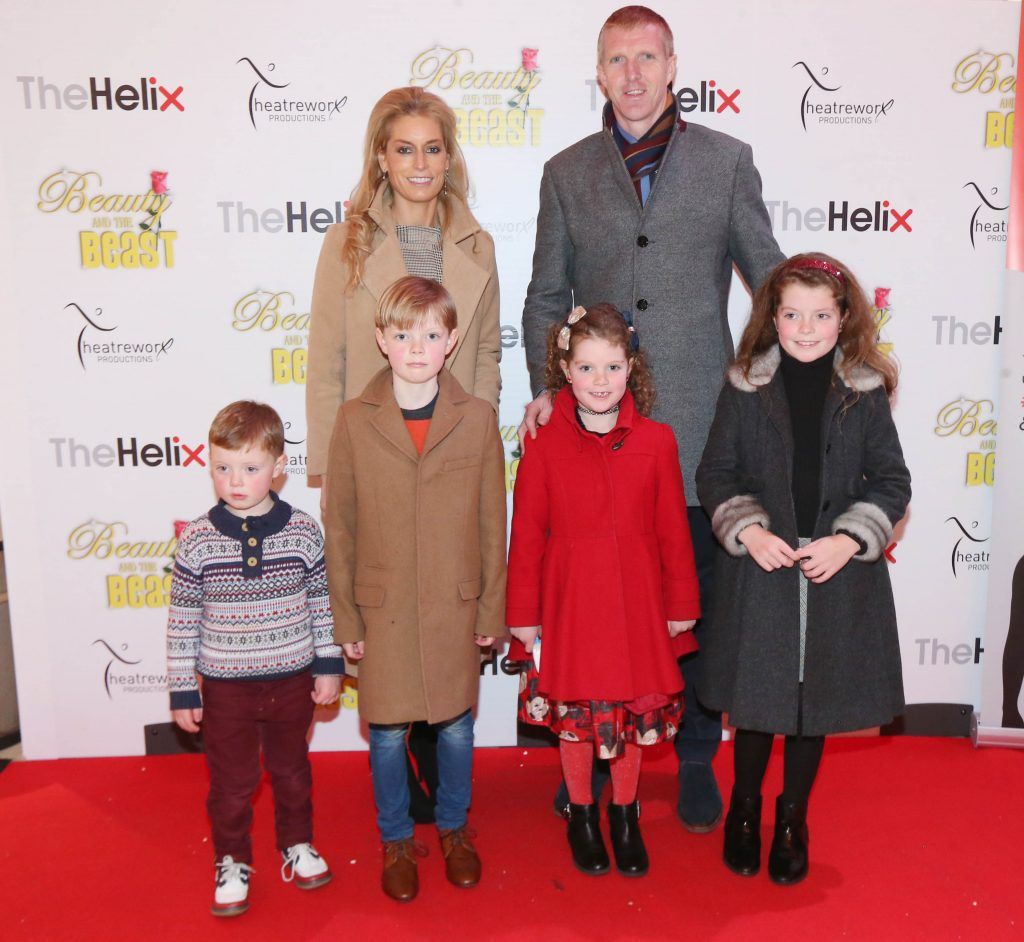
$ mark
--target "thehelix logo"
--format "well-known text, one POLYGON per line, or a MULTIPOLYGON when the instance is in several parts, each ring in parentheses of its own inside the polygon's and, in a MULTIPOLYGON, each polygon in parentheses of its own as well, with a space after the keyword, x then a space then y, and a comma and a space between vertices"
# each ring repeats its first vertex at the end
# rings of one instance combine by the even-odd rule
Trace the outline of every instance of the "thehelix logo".
POLYGON ((155 76, 141 77, 129 84, 120 84, 115 87, 111 77, 88 76, 88 87, 81 84, 60 85, 48 83, 44 76, 16 76, 15 80, 22 88, 24 109, 46 110, 51 107, 55 109, 111 111, 171 113, 184 112, 185 107, 181 100, 184 89, 181 85, 170 87, 174 83, 161 84, 155 76))
POLYGON ((847 200, 838 201, 832 200, 825 206, 815 206, 805 209, 792 204, 787 200, 766 200, 765 205, 768 210, 773 228, 777 231, 842 231, 892 233, 913 231, 910 219, 914 209, 898 209, 886 198, 864 206, 853 205, 847 200))
POLYGON ((801 98, 800 105, 800 119, 804 130, 808 131, 808 118, 812 124, 831 126, 868 125, 875 124, 894 107, 894 99, 859 101, 846 101, 838 100, 816 101, 818 97, 835 95, 843 86, 825 85, 830 70, 826 65, 816 73, 805 61, 797 61, 791 68, 802 69, 810 81, 801 98))
POLYGON ((541 82, 541 71, 538 66, 539 49, 524 47, 520 49, 520 65, 514 69, 480 71, 464 67, 474 63, 474 53, 466 47, 456 49, 438 45, 419 53, 411 63, 408 84, 438 92, 453 92, 459 99, 451 104, 456 115, 458 143, 463 146, 512 147, 541 144, 541 125, 544 109, 531 107, 531 97, 541 82))
POLYGON ((257 77, 248 94, 248 112, 253 129, 258 129, 257 117, 268 123, 325 123, 341 113, 342 108, 347 104, 348 96, 333 98, 305 97, 301 98, 273 94, 290 87, 290 82, 277 83, 267 77, 277 69, 275 63, 270 62, 262 70, 248 56, 236 60, 236 65, 245 63, 257 77))
POLYGON ((92 641, 91 646, 98 646, 106 652, 105 657, 109 657, 103 671, 103 685, 109 699, 114 699, 114 693, 159 693, 167 691, 167 677, 163 674, 153 674, 142 671, 135 671, 126 670, 142 663, 141 659, 132 659, 128 656, 128 644, 121 643, 118 651, 103 638, 92 641))
POLYGON ((179 436, 165 436, 160 442, 141 442, 134 436, 130 438, 118 437, 113 444, 104 443, 92 446, 81 443, 72 437, 55 437, 48 440, 54 451, 54 463, 57 468, 98 467, 187 467, 206 468, 206 462, 203 456, 206 446, 204 442, 192 446, 185 444, 179 436))
POLYGON ((994 53, 980 50, 966 56, 956 65, 951 89, 958 94, 969 94, 974 92, 986 96, 995 94, 996 100, 990 103, 1002 110, 990 110, 985 113, 984 144, 985 149, 1013 146, 1016 75, 1014 73, 1014 56, 1012 52, 994 53))
POLYGON ((110 334, 118 330, 117 325, 107 325, 100 323, 103 313, 102 308, 97 307, 90 315, 77 302, 70 302, 64 306, 64 310, 77 313, 84 323, 77 336, 76 347, 77 358, 83 370, 87 370, 87 364, 120 365, 153 364, 169 353, 175 338, 120 341, 96 338, 91 330, 102 334, 110 334))
POLYGON ((299 202, 287 201, 282 209, 272 207, 260 210, 248 207, 242 201, 218 201, 216 205, 222 211, 222 224, 224 233, 278 233, 283 230, 289 233, 307 233, 310 229, 323 235, 332 224, 343 221, 344 205, 341 201, 335 201, 333 208, 313 208, 311 212, 305 200, 299 202))
MULTIPOLYGON (((742 90, 737 87, 730 90, 724 87, 716 79, 704 79, 694 86, 682 86, 674 93, 680 112, 686 114, 697 112, 703 115, 712 114, 738 114, 742 111, 738 99, 742 90)), ((598 110, 600 99, 600 83, 595 79, 586 79, 585 84, 590 90, 590 111, 598 110)))
POLYGON ((980 548, 982 544, 988 543, 990 536, 980 537, 973 535, 971 531, 976 531, 978 527, 978 521, 971 521, 968 529, 956 516, 950 516, 945 522, 954 524, 958 535, 951 551, 950 562, 953 575, 956 579, 959 573, 966 572, 983 572, 989 570, 990 553, 986 550, 980 548))
POLYGON ((987 196, 975 181, 970 181, 962 187, 973 192, 978 201, 971 215, 969 225, 969 234, 972 248, 977 249, 979 242, 996 243, 1005 243, 1007 239, 1007 222, 1005 215, 1009 207, 998 204, 997 200, 999 187, 992 187, 987 196))

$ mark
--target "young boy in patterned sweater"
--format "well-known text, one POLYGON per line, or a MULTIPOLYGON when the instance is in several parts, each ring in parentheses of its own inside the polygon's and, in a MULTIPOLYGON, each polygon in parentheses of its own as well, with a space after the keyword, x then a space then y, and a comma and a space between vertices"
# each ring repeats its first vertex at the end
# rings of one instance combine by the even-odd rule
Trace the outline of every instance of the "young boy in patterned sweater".
POLYGON ((304 889, 314 889, 332 879, 326 863, 312 846, 311 771, 306 740, 315 704, 328 704, 338 698, 343 664, 340 649, 334 644, 321 532, 312 517, 282 501, 270 486, 284 468, 284 433, 280 416, 268 405, 239 400, 218 412, 209 431, 210 463, 218 504, 182 530, 175 558, 167 636, 169 689, 173 719, 184 730, 195 733, 202 727, 210 775, 207 809, 211 820, 217 873, 213 915, 234 916, 246 911, 251 858, 252 797, 261 777, 260 750, 273 786, 277 843, 283 858, 282 877, 304 889))

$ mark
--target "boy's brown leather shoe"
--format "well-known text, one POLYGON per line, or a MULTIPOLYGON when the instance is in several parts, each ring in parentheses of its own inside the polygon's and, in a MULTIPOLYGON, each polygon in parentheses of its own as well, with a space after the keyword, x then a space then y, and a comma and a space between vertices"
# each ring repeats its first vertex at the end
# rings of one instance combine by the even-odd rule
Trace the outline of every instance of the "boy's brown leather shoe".
POLYGON ((383 868, 381 882, 382 888, 386 895, 399 902, 409 902, 415 898, 419 889, 416 857, 426 856, 427 851, 425 847, 414 840, 410 838, 403 840, 383 843, 383 868))
POLYGON ((439 831, 442 851, 445 861, 445 870, 448 881, 459 888, 471 888, 479 883, 482 868, 479 857, 470 839, 473 835, 471 830, 465 825, 455 829, 439 831))

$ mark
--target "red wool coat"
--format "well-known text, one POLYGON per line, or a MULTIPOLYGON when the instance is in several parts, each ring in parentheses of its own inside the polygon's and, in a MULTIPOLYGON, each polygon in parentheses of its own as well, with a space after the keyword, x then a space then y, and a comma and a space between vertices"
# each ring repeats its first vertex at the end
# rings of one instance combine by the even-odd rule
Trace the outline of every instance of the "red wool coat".
POLYGON ((597 699, 628 702, 650 694, 675 694, 684 688, 676 657, 697 647, 691 632, 671 640, 666 622, 699 618, 699 594, 676 442, 670 427, 639 416, 629 392, 622 398, 617 427, 603 438, 584 431, 576 422, 574 397, 567 386, 558 393, 550 422, 528 443, 517 471, 508 570, 506 621, 510 627, 542 625, 541 692, 562 701, 597 699))

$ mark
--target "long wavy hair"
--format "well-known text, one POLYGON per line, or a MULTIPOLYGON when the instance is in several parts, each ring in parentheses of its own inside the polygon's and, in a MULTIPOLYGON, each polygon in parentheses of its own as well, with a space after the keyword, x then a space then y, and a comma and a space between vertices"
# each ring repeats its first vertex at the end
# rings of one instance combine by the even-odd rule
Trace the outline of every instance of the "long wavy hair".
POLYGON ((553 394, 568 384, 561 365, 570 363, 574 347, 584 338, 598 338, 623 349, 631 366, 627 387, 632 393, 637 411, 641 416, 649 416, 656 396, 652 372, 642 349, 630 350, 631 333, 629 327, 620 312, 609 303, 600 303, 586 309, 586 315, 570 327, 569 350, 563 350, 558 345, 558 334, 566 325, 564 321, 557 322, 548 330, 545 386, 553 394))
POLYGON ((390 138, 393 125, 397 119, 408 116, 432 118, 437 121, 441 129, 443 143, 449 159, 446 190, 439 198, 439 213, 442 229, 447 229, 450 217, 447 206, 456 200, 466 205, 469 188, 468 173, 464 156, 458 142, 455 116, 451 108, 439 97, 418 87, 403 87, 390 90, 375 104, 369 119, 365 138, 363 171, 351 195, 346 215, 347 227, 342 252, 342 261, 348 273, 347 286, 349 290, 356 287, 362 274, 365 259, 370 252, 373 227, 367 211, 384 177, 377 156, 384 151, 390 138))
POLYGON ((796 282, 811 287, 823 287, 829 290, 836 302, 842 319, 842 329, 836 345, 842 350, 844 370, 862 365, 881 375, 887 394, 892 395, 898 383, 898 367, 896 362, 878 350, 878 329, 865 293, 849 268, 831 256, 816 252, 796 255, 780 264, 774 269, 754 295, 751 315, 742 335, 736 354, 736 363, 747 380, 754 359, 779 342, 774 318, 780 305, 782 292, 786 285, 796 282), (799 267, 799 262, 813 259, 825 263, 843 275, 839 278, 825 270, 812 267, 799 267))

